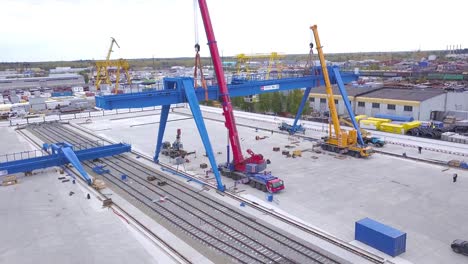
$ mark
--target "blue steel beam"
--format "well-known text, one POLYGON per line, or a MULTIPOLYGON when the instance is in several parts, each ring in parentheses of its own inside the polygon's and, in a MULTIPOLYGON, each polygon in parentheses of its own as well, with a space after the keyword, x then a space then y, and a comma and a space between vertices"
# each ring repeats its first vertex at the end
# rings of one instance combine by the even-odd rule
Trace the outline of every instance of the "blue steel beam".
MULTIPOLYGON (((96 106, 107 110, 127 108, 137 108, 153 106, 166 105, 188 102, 182 87, 175 85, 180 79, 181 81, 190 79, 193 84, 193 79, 188 77, 181 77, 179 78, 164 78, 164 84, 171 83, 171 87, 166 87, 162 90, 125 94, 100 96, 96 96, 96 106)), ((312 75, 303 77, 278 79, 274 80, 252 81, 248 81, 242 84, 233 84, 227 86, 231 97, 236 97, 290 90, 308 87, 315 87, 318 85, 323 85, 323 79, 322 75, 312 75)), ((218 100, 220 96, 219 90, 217 86, 208 86, 208 100, 218 100)), ((195 94, 198 101, 205 101, 205 93, 204 89, 195 89, 195 94)), ((350 73, 344 73, 342 78, 346 83, 357 79, 357 75, 350 73)), ((335 79, 334 76, 330 76, 333 84, 335 79)))
POLYGON ((293 134, 296 132, 297 132, 298 126, 297 124, 304 109, 306 103, 308 103, 308 98, 312 87, 307 87, 304 93, 303 97, 299 106, 298 112, 296 114, 292 127, 292 131, 289 132, 293 134))
POLYGON ((71 147, 67 146, 60 148, 60 153, 63 154, 70 163, 77 169, 80 174, 86 181, 90 186, 92 184, 92 180, 81 164, 80 160, 79 159, 71 147))
POLYGON ((160 116, 160 120, 158 134, 157 142, 156 146, 155 155, 153 160, 157 163, 159 163, 159 155, 161 150, 162 142, 164 134, 170 108, 170 105, 164 105, 163 104, 162 109, 160 116))
POLYGON ((333 67, 332 69, 336 79, 338 88, 339 88, 343 100, 350 118, 352 122, 354 127, 357 132, 359 143, 363 146, 365 145, 360 129, 356 121, 355 116, 348 98, 347 92, 339 71, 338 67, 333 67))
MULTIPOLYGON (((5 170, 9 174, 32 171, 38 169, 42 169, 55 166, 59 166, 64 165, 70 163, 64 153, 60 153, 60 149, 56 152, 57 149, 53 151, 56 153, 46 156, 33 158, 0 163, 0 171, 5 170)), ((116 144, 105 146, 81 150, 75 152, 76 156, 79 161, 91 160, 93 159, 116 155, 126 152, 131 151, 131 146, 127 144, 116 144)), ((69 146, 65 145, 65 148, 69 148, 69 146)))
POLYGON ((222 182, 221 176, 217 168, 217 164, 215 158, 209 138, 202 114, 196 96, 193 86, 193 80, 185 79, 181 82, 184 87, 185 93, 196 124, 203 143, 208 157, 214 173, 217 183, 217 189, 222 192, 224 192, 225 188, 222 182))

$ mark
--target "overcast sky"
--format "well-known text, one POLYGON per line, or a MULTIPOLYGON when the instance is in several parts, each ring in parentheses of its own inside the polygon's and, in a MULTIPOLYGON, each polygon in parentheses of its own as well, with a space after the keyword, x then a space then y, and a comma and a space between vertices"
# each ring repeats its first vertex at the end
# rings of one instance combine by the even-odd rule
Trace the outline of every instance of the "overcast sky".
MULTIPOLYGON (((274 51, 284 53, 308 53, 308 44, 312 39, 310 25, 317 24, 325 53, 348 52, 446 49, 447 45, 461 45, 468 48, 467 19, 468 0, 428 0, 424 1, 398 0, 387 1, 369 0, 330 0, 207 0, 220 53, 229 56, 241 53, 268 53, 274 51)), ((193 0, 4 0, 0 0, 0 61, 31 61, 97 59, 104 59, 112 37, 116 38, 121 48, 116 48, 111 58, 194 57, 194 15, 193 0)), ((203 25, 198 13, 201 56, 209 56, 203 25)))

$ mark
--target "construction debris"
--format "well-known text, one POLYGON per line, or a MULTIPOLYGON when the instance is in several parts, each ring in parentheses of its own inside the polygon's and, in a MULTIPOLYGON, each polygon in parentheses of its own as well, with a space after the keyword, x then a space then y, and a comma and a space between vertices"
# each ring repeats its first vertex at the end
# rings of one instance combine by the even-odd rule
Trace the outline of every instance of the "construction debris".
POLYGON ((13 185, 18 183, 16 176, 12 175, 14 176, 7 176, 3 179, 2 186, 6 186, 13 185))
POLYGON ((255 139, 258 140, 262 140, 268 138, 268 136, 255 136, 255 139))
POLYGON ((99 179, 95 179, 93 182, 92 187, 96 189, 96 190, 100 190, 106 188, 105 182, 104 181, 99 179))
POLYGON ((147 180, 149 181, 153 181, 157 179, 156 178, 155 176, 147 176, 147 180))
POLYGON ((113 203, 112 199, 110 198, 106 198, 108 199, 103 200, 103 205, 104 207, 108 207, 112 205, 113 203))
POLYGON ((273 147, 273 151, 277 152, 280 151, 280 147, 273 147))
POLYGON ((283 150, 282 153, 282 155, 289 155, 289 151, 283 150))
POLYGON ((335 158, 338 159, 342 159, 340 160, 346 159, 346 156, 342 155, 336 155, 335 158))
POLYGON ((159 186, 163 186, 167 184, 167 182, 165 181, 161 181, 156 184, 159 186))
POLYGON ((201 163, 200 166, 201 169, 205 169, 209 166, 205 163, 201 163))
POLYGON ((294 150, 293 153, 293 157, 302 157, 302 151, 300 150, 294 150))

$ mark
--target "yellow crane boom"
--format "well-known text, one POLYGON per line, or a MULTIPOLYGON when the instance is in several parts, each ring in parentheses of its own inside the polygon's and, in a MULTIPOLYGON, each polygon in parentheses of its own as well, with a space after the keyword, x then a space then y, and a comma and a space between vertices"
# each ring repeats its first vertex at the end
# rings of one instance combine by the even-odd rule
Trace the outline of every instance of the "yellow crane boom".
POLYGON ((318 33, 317 24, 310 27, 313 32, 314 38, 316 43, 316 47, 318 54, 324 78, 326 89, 327 99, 333 126, 336 138, 341 136, 341 130, 334 100, 334 96, 329 78, 327 67, 319 37, 318 33))
POLYGON ((108 51, 108 53, 106 57, 106 62, 109 62, 111 54, 113 51, 113 45, 115 43, 119 49, 120 47, 115 39, 116 38, 111 37, 111 42, 110 47, 108 51))

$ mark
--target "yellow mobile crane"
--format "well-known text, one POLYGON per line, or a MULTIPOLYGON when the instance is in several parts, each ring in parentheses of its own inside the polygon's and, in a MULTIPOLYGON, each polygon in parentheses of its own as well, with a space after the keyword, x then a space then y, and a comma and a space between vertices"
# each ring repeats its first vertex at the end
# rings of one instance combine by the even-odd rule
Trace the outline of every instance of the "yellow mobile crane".
POLYGON ((355 130, 346 131, 341 129, 337 111, 334 101, 334 97, 323 52, 318 33, 317 25, 310 27, 313 32, 323 75, 326 87, 326 92, 328 105, 331 119, 331 123, 329 125, 329 135, 323 138, 324 141, 321 145, 322 149, 334 152, 350 155, 356 157, 367 157, 371 155, 373 149, 368 146, 362 146, 358 144, 357 135, 357 131, 355 130), (333 133, 332 133, 332 125, 333 127, 333 133))

